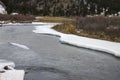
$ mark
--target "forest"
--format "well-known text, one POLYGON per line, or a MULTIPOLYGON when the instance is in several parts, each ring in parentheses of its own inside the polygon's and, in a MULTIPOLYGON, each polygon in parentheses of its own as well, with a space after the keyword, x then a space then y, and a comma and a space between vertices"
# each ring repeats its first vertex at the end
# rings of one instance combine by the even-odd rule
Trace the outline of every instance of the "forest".
POLYGON ((8 8, 6 8, 9 14, 10 13, 15 12, 23 14, 42 15, 40 16, 82 16, 91 15, 95 15, 103 13, 106 15, 116 14, 117 15, 119 13, 120 9, 120 0, 1 0, 6 6, 8 8))

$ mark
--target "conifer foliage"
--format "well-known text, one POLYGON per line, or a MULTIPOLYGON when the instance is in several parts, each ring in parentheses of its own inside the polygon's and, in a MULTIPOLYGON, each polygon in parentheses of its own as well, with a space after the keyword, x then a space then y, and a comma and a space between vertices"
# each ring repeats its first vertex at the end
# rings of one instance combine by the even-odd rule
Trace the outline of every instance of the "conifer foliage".
POLYGON ((103 13, 106 15, 111 14, 117 14, 120 10, 120 0, 1 0, 7 7, 8 14, 9 13, 16 12, 24 14, 31 14, 40 15, 57 16, 82 16, 98 14, 103 13))

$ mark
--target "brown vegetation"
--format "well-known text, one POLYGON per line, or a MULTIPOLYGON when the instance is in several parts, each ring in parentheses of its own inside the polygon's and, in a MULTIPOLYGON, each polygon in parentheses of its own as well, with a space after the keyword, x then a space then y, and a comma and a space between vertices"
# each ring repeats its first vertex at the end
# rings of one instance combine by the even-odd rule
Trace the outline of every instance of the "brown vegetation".
POLYGON ((76 34, 76 29, 74 25, 70 24, 61 24, 63 25, 58 25, 54 27, 53 28, 58 31, 63 33, 70 34, 76 34))
POLYGON ((59 25, 53 28, 59 31, 61 31, 65 33, 75 34, 78 35, 82 36, 95 38, 100 39, 112 41, 115 41, 120 42, 120 17, 102 17, 98 16, 100 17, 79 17, 75 19, 77 20, 71 23, 67 24, 65 24, 59 25), (69 27, 70 25, 74 25, 74 29, 73 27, 71 31, 71 27, 69 27), (70 32, 69 30, 65 30, 67 29, 70 28, 70 32), (71 32, 72 31, 74 32, 71 32))
POLYGON ((72 18, 60 17, 52 17, 44 16, 46 17, 41 17, 39 18, 38 16, 37 20, 41 22, 53 22, 62 23, 67 22, 65 23, 70 22, 74 21, 74 19, 72 18))
POLYGON ((17 22, 33 22, 31 21, 35 20, 34 16, 26 15, 12 15, 4 14, 0 14, 0 21, 4 21, 17 22))

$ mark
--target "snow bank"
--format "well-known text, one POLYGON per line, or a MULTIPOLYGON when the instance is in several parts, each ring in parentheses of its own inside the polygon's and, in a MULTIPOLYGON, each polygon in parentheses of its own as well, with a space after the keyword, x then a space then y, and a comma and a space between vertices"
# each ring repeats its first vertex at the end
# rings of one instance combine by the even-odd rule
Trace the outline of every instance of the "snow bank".
POLYGON ((20 23, 8 23, 9 26, 9 24, 12 25, 24 25, 20 23))
POLYGON ((83 37, 78 36, 70 34, 66 34, 58 32, 52 29, 51 28, 59 23, 55 24, 43 23, 44 24, 40 23, 32 23, 35 24, 40 24, 40 26, 35 26, 36 29, 32 31, 36 33, 47 34, 60 36, 60 40, 62 43, 66 43, 72 45, 80 47, 83 47, 91 49, 96 50, 107 52, 114 55, 118 57, 120 57, 120 43, 113 42, 102 40, 89 38, 83 37))
POLYGON ((25 49, 29 50, 29 48, 27 46, 16 43, 9 43, 12 45, 25 49))
POLYGON ((15 64, 13 62, 4 60, 2 59, 0 59, 0 70, 2 70, 5 66, 9 66, 14 68, 15 66, 15 64))
POLYGON ((32 24, 39 24, 44 25, 44 24, 48 25, 46 24, 50 25, 51 24, 51 25, 62 24, 60 23, 50 23, 40 22, 32 22, 32 24))
POLYGON ((24 72, 25 74, 24 70, 8 70, 3 73, 0 73, 0 80, 23 80, 24 78, 24 72))
POLYGON ((35 26, 36 30, 34 30, 32 31, 36 33, 49 34, 59 36, 61 36, 63 34, 52 29, 51 28, 50 30, 51 26, 55 26, 57 24, 43 24, 45 25, 35 26))
POLYGON ((69 35, 65 36, 62 36, 60 39, 61 42, 64 43, 70 44, 75 46, 89 48, 90 49, 102 51, 110 53, 116 56, 120 57, 120 43, 111 42, 103 40, 94 39, 90 38, 82 37, 74 35, 69 35))
POLYGON ((14 69, 15 65, 13 62, 4 60, 0 60, 0 80, 23 80, 24 78, 24 74, 25 74, 24 70, 16 70, 14 69), (5 69, 5 67, 6 67, 6 68, 5 69))
POLYGON ((4 22, 0 22, 4 24, 2 25, 24 25, 20 23, 14 23, 8 22, 2 21, 4 22))

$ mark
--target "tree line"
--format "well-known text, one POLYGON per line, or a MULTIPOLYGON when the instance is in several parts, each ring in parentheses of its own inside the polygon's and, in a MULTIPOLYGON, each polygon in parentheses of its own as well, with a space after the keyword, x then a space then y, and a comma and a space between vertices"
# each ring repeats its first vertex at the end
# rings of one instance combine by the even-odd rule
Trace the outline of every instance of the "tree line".
POLYGON ((23 14, 31 14, 35 15, 54 16, 81 16, 92 15, 104 13, 106 15, 113 14, 117 14, 120 10, 120 0, 1 0, 7 7, 8 14, 9 13, 16 12, 23 14))

